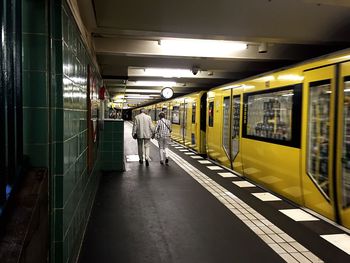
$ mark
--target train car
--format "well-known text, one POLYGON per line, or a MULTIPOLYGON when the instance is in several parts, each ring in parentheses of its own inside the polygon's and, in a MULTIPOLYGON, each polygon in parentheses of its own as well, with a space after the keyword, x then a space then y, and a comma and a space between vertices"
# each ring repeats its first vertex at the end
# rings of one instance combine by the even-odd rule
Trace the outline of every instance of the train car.
POLYGON ((350 229, 350 55, 348 50, 305 62, 289 68, 269 73, 213 89, 208 92, 207 105, 207 152, 209 157, 267 188, 342 225, 350 229))

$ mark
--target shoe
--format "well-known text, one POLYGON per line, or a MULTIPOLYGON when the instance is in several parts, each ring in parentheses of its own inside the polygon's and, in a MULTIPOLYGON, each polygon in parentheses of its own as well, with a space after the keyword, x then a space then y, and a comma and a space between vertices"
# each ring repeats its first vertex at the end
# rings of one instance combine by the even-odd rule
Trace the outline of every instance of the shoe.
POLYGON ((168 164, 169 163, 169 159, 167 158, 166 157, 165 163, 168 164))
POLYGON ((160 161, 160 164, 163 165, 164 165, 163 161, 160 161))
POLYGON ((142 164, 143 164, 143 160, 139 160, 139 163, 142 164))
POLYGON ((146 166, 149 166, 149 162, 150 161, 146 160, 146 166))

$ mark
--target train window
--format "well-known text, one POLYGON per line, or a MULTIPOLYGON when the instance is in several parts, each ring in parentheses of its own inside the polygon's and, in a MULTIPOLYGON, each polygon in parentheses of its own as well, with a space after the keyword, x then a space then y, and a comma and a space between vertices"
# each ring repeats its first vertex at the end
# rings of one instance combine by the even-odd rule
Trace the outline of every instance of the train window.
POLYGON ((240 103, 241 98, 239 95, 237 96, 233 96, 232 101, 232 127, 231 125, 232 131, 231 130, 232 138, 232 158, 233 160, 238 153, 239 151, 239 146, 240 126, 240 109, 241 101, 240 103))
POLYGON ((180 124, 179 111, 179 106, 173 106, 172 113, 172 123, 176 124, 180 124))
POLYGON ((214 113, 214 103, 212 100, 210 103, 209 101, 208 116, 208 123, 210 127, 213 127, 214 113))
POLYGON ((344 208, 350 206, 350 76, 348 80, 349 81, 345 81, 344 90, 344 102, 343 125, 343 139, 342 160, 342 182, 343 204, 344 208))
POLYGON ((300 124, 299 126, 301 115, 301 84, 300 84, 256 92, 244 94, 244 104, 243 127, 243 137, 294 147, 300 147, 300 124))
POLYGON ((230 97, 224 97, 223 102, 223 121, 222 138, 223 136, 222 144, 225 150, 227 155, 229 155, 230 133, 229 125, 230 119, 230 97))
POLYGON ((192 105, 192 123, 195 123, 196 121, 196 105, 195 101, 192 105))
POLYGON ((310 83, 308 113, 308 144, 307 151, 308 155, 307 160, 307 172, 314 180, 322 190, 326 196, 329 196, 328 160, 329 152, 329 132, 330 128, 329 124, 330 118, 330 103, 331 89, 330 80, 320 81, 310 83))

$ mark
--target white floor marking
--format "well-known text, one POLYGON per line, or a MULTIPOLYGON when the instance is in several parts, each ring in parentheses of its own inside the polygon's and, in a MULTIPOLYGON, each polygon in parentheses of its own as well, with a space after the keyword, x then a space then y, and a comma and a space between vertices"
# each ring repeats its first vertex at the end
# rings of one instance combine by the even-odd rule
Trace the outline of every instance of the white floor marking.
POLYGON ((211 164, 211 162, 206 160, 199 160, 198 162, 202 164, 211 164))
POLYGON ((208 169, 213 170, 223 170, 223 168, 218 166, 207 166, 208 169))
POLYGON ((250 183, 251 182, 243 181, 233 181, 232 183, 242 188, 249 187, 255 187, 255 185, 250 183))
POLYGON ((177 149, 183 149, 183 147, 179 146, 174 147, 177 149))
POLYGON ((127 155, 126 158, 127 162, 134 162, 139 161, 139 156, 137 155, 127 155))
POLYGON ((187 152, 188 150, 187 149, 183 149, 181 150, 180 148, 180 152, 187 152))
POLYGON ((283 210, 278 210, 295 221, 315 221, 319 220, 319 219, 304 211, 300 209, 281 209, 283 210))
POLYGON ((196 159, 203 159, 203 157, 199 156, 195 155, 197 156, 191 156, 191 158, 196 159))
POLYGON ((262 192, 264 193, 252 193, 254 196, 263 201, 280 201, 281 199, 276 196, 271 194, 267 192, 262 192))
POLYGON ((221 176, 227 178, 234 177, 238 177, 232 173, 228 172, 223 172, 221 173, 217 173, 221 176))
POLYGON ((322 239, 323 238, 337 247, 342 250, 346 253, 350 255, 350 236, 346 234, 333 234, 329 235, 321 235, 322 239))
MULTIPOLYGON (((193 155, 195 154, 191 152, 186 152, 185 155, 193 155)), ((191 156, 191 157, 192 157, 193 156, 191 156)))
MULTIPOLYGON (((295 240, 253 209, 248 205, 233 194, 214 181, 192 165, 170 150, 169 151, 169 155, 174 162, 176 163, 194 179, 206 189, 221 202, 237 217, 241 219, 244 224, 245 224, 263 240, 265 236, 269 238, 269 242, 264 241, 280 256, 287 262, 306 262, 319 263, 324 262, 315 255, 300 244, 295 240), (291 253, 286 249, 281 246, 287 242, 297 251, 295 253, 291 253), (267 233, 264 232, 271 232, 272 230, 274 236, 278 235, 281 238, 276 241, 267 233), (309 259, 311 254, 313 258, 312 262, 309 259), (249 217, 245 216, 249 213, 249 217), (304 253, 308 252, 308 256, 304 253), (278 241, 282 240, 282 242, 278 241)), ((152 140, 156 147, 158 147, 156 140, 152 140)))

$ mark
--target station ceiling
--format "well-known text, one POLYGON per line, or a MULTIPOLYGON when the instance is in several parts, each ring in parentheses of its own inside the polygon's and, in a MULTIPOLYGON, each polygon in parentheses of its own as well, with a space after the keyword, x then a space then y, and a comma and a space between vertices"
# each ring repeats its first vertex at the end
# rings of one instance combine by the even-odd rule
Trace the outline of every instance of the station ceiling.
POLYGON ((112 98, 121 98, 124 106, 134 107, 152 103, 161 99, 159 94, 163 86, 159 84, 145 84, 145 80, 174 82, 170 84, 163 84, 173 86, 174 97, 205 89, 297 63, 304 60, 333 52, 350 46, 350 0, 221 0, 215 1, 201 0, 71 0, 69 2, 80 15, 82 24, 85 26, 87 39, 95 51, 104 83, 112 98), (246 48, 240 51, 232 51, 226 54, 203 54, 186 48, 176 52, 166 49, 163 43, 176 39, 193 39, 235 41, 246 44, 246 48), (185 69, 190 73, 180 78, 167 75, 169 77, 144 76, 151 68, 185 69), (196 75, 192 73, 198 71, 196 75))

